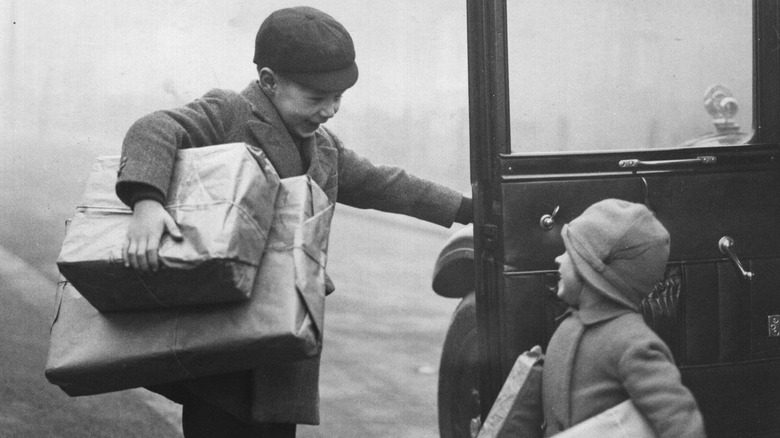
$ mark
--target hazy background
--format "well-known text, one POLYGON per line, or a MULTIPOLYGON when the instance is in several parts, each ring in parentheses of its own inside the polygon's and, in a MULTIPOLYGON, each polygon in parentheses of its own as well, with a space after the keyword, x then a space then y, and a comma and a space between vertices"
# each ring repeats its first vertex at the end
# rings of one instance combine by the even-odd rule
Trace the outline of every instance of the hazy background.
MULTIPOLYGON (((0 352, 23 348, 29 356, 0 356, 0 425, 3 436, 49 436, 47 430, 82 430, 102 427, 91 413, 102 414, 109 423, 132 416, 144 423, 149 414, 126 400, 143 392, 124 391, 103 396, 70 399, 43 378, 54 285, 36 282, 35 286, 11 287, 8 279, 32 278, 37 270, 51 283, 58 278, 55 261, 64 233, 66 219, 73 214, 92 164, 98 155, 118 155, 125 132, 136 119, 151 111, 183 105, 216 87, 242 91, 257 74, 252 59, 255 34, 264 17, 280 7, 301 5, 299 1, 174 1, 0 0, 0 248, 0 298, 0 352), (40 313, 30 314, 19 298, 38 296, 40 313), (11 257, 21 257, 28 265, 9 272, 11 257)), ((451 230, 416 221, 340 207, 333 224, 328 267, 338 291, 329 298, 320 384, 322 425, 299 428, 300 437, 437 437, 436 390, 439 353, 450 316, 457 301, 437 297, 429 287, 435 257, 451 230)), ((339 115, 328 123, 349 147, 377 162, 399 165, 419 175, 445 183, 465 192, 469 191, 465 1, 399 1, 332 0, 309 2, 343 22, 355 41, 361 79, 345 94, 339 115)), ((177 425, 178 408, 154 399, 177 425)))
MULTIPOLYGON (((25 203, 10 206, 6 195, 1 219, 11 222, 21 219, 20 212, 41 217, 61 216, 63 222, 77 202, 93 158, 102 154, 119 154, 124 133, 135 119, 154 110, 182 105, 216 87, 241 91, 257 74, 252 59, 255 33, 260 23, 271 12, 281 7, 301 5, 299 1, 199 0, 176 1, 158 0, 107 1, 93 0, 1 0, 0 55, 0 87, 2 147, 0 183, 24 196, 25 203)), ((333 15, 346 26, 355 41, 360 79, 345 95, 339 115, 328 123, 347 145, 376 162, 400 165, 415 173, 469 191, 465 1, 406 1, 324 0, 309 3, 333 15)), ((29 246, 62 230, 41 230, 24 241, 29 246)))
MULTIPOLYGON (((18 171, 36 176, 41 187, 59 192, 59 199, 74 203, 90 163, 98 154, 118 154, 124 133, 135 119, 153 110, 181 105, 216 87, 240 91, 257 76, 252 59, 255 32, 265 16, 280 7, 300 5, 300 1, 119 0, 0 0, 0 56, 4 60, 0 72, 1 130, 3 134, 3 184, 18 171), (52 174, 73 176, 51 188, 52 174)), ((752 119, 751 3, 740 0, 692 1, 657 0, 637 2, 610 0, 582 3, 553 0, 508 1, 510 92, 513 152, 663 148, 712 131, 711 119, 701 105, 706 87, 718 83, 731 88, 742 107, 736 121, 749 132, 752 119)), ((386 1, 348 0, 321 0, 309 2, 342 21, 354 38, 361 77, 345 95, 339 115, 328 123, 349 147, 381 163, 394 164, 467 192, 469 188, 466 0, 386 1)))
MULTIPOLYGON (((302 4, 298 1, 200 0, 0 0, 0 247, 21 258, 51 281, 58 279, 54 261, 64 233, 64 222, 73 212, 91 165, 98 155, 119 154, 123 136, 133 121, 150 111, 183 105, 216 87, 241 91, 257 74, 251 57, 257 26, 274 9, 302 4)), ((731 87, 744 107, 738 122, 747 129, 751 125, 750 2, 727 0, 711 2, 665 0, 574 2, 535 0, 523 4, 510 0, 510 88, 514 150, 572 151, 590 148, 661 147, 712 131, 701 101, 706 86, 719 82, 731 87)), ((339 289, 329 300, 321 382, 323 426, 302 429, 301 436, 436 437, 436 383, 438 358, 448 320, 457 301, 440 298, 430 290, 430 276, 437 251, 451 231, 416 221, 378 220, 383 216, 340 208, 334 223, 329 269, 339 289)), ((466 0, 322 0, 308 2, 341 20, 355 41, 361 79, 345 94, 339 115, 328 123, 349 147, 377 162, 400 165, 417 174, 469 192, 466 0)), ((52 391, 65 407, 77 404, 43 381, 41 359, 31 365, 32 392, 52 391)), ((30 337, 24 328, 0 321, 2 339, 30 337)), ((9 387, 20 384, 6 366, 8 358, 0 355, 1 378, 9 387)), ((40 324, 37 342, 43 358, 46 341, 45 324, 40 324)), ((9 288, 0 291, 7 299, 9 288)))
POLYGON ((734 120, 746 133, 752 129, 752 3, 744 0, 598 0, 573 2, 569 0, 508 0, 507 7, 512 151, 518 153, 664 148, 713 132, 712 118, 703 108, 704 93, 711 85, 720 84, 730 89, 741 107, 734 120))

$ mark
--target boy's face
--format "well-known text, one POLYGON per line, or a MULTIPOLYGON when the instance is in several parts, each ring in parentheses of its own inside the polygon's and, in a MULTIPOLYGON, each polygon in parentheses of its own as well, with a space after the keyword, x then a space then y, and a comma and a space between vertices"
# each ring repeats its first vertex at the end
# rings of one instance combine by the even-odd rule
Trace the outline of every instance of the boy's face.
POLYGON ((305 139, 313 136, 317 128, 335 115, 339 108, 343 91, 322 91, 307 87, 290 80, 277 76, 275 91, 270 97, 272 102, 276 108, 290 133, 298 139, 305 139))
POLYGON ((565 252, 557 257, 555 261, 558 265, 559 278, 557 296, 571 306, 579 306, 581 292, 584 284, 571 259, 568 253, 565 252))

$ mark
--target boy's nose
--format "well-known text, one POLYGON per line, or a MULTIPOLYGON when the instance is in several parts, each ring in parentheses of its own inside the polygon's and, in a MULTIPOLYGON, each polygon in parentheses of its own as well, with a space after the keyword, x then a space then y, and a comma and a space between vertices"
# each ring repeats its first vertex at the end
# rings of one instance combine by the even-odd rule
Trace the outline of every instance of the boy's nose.
POLYGON ((325 118, 332 118, 337 112, 339 108, 339 103, 335 101, 328 101, 320 110, 320 115, 325 118))

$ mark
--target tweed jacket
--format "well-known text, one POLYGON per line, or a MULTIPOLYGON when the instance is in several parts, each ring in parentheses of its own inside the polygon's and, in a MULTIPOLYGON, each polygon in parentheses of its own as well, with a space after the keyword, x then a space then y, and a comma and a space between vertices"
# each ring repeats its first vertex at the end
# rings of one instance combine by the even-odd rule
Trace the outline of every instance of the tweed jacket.
POLYGON ((336 136, 322 126, 316 132, 314 138, 307 139, 299 152, 276 110, 260 88, 258 81, 254 81, 240 94, 226 90, 212 90, 204 96, 182 108, 156 112, 143 117, 131 126, 124 140, 116 194, 128 204, 135 183, 148 184, 166 195, 177 149, 235 142, 244 142, 262 149, 282 178, 307 174, 324 190, 330 200, 359 208, 368 208, 411 216, 447 227, 451 226, 462 199, 462 194, 447 187, 410 175, 400 168, 391 166, 378 166, 343 146, 336 136))
MULTIPOLYGON (((322 188, 332 202, 338 202, 360 208, 369 208, 411 216, 447 227, 452 224, 462 199, 462 194, 441 185, 415 177, 396 167, 375 165, 348 149, 329 131, 322 127, 317 130, 314 137, 303 142, 299 151, 275 108, 262 91, 257 81, 253 81, 241 94, 225 90, 212 90, 201 98, 181 108, 154 112, 140 119, 132 125, 125 138, 116 189, 120 199, 129 204, 134 192, 140 187, 153 187, 163 195, 167 193, 176 149, 236 142, 244 142, 262 149, 282 178, 307 174, 322 188)), ((319 400, 318 385, 320 357, 292 363, 268 363, 250 371, 216 376, 149 388, 181 403, 193 394, 243 419, 258 422, 319 424, 319 400)))
MULTIPOLYGON (((601 297, 592 301, 592 305, 568 312, 548 343, 543 374, 543 403, 546 427, 545 436, 551 436, 630 398, 652 426, 658 437, 705 437, 703 421, 695 400, 689 390, 682 385, 679 371, 667 346, 645 323, 641 315, 601 297)), ((598 295, 591 291, 591 296, 598 295)))

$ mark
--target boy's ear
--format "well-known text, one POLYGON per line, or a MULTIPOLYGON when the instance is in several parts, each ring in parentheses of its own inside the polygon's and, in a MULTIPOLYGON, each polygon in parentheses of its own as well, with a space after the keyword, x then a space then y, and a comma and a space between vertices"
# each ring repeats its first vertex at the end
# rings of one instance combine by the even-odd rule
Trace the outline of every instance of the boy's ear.
POLYGON ((269 68, 265 67, 258 69, 259 79, 259 83, 264 92, 271 95, 275 93, 278 82, 278 79, 275 73, 269 68))

